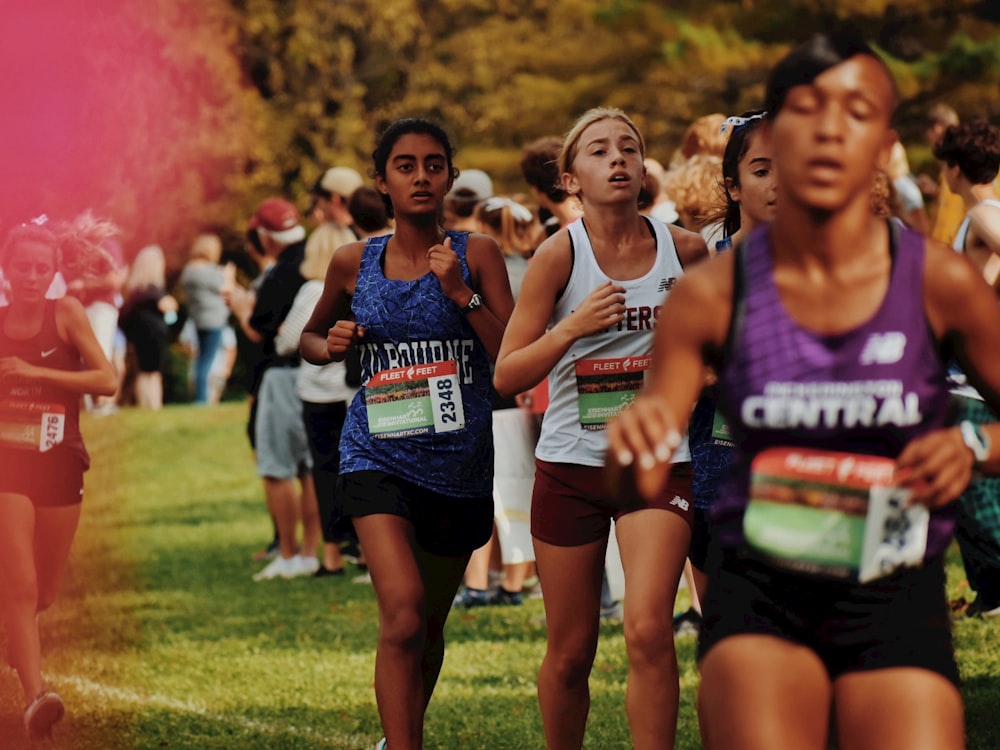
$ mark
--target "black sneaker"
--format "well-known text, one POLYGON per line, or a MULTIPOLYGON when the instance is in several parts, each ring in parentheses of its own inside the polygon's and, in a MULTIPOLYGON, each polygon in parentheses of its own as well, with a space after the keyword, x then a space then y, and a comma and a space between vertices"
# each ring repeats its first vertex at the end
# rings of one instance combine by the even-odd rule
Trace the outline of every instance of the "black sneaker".
POLYGON ((466 588, 456 596, 453 601, 453 607, 468 609, 481 606, 486 606, 491 604, 489 591, 477 589, 466 588))
POLYGON ((344 560, 353 564, 358 564, 361 557, 361 553, 360 548, 357 542, 353 540, 348 540, 341 545, 340 552, 344 560))
POLYGON ((494 605, 505 605, 520 606, 523 602, 522 592, 510 592, 499 586, 489 599, 489 604, 494 605))
POLYGON ((977 595, 977 597, 967 608, 965 612, 965 616, 970 617, 983 617, 983 618, 1000 616, 1000 602, 992 601, 984 601, 983 595, 977 595))
POLYGON ((345 576, 345 570, 343 567, 336 569, 331 569, 327 568, 321 564, 319 568, 313 574, 313 576, 319 578, 333 576, 345 576))
POLYGON ((675 615, 673 619, 673 628, 675 637, 680 637, 697 636, 700 630, 702 619, 702 615, 693 608, 689 608, 688 610, 682 613, 675 615))

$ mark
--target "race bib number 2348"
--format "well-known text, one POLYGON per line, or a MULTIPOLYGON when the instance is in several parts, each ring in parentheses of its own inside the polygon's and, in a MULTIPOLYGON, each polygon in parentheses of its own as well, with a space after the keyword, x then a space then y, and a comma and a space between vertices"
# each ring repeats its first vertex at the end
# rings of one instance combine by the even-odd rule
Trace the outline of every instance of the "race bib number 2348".
POLYGON ((465 417, 456 361, 450 360, 436 363, 383 370, 372 376, 365 388, 365 396, 370 434, 376 438, 399 438, 415 435, 444 433, 465 429, 465 417))

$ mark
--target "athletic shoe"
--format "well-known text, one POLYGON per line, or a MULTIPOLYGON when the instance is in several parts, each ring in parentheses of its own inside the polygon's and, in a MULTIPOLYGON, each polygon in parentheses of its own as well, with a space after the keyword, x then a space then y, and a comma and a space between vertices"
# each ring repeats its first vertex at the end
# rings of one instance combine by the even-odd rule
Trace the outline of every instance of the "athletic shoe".
POLYGON ((273 560, 263 569, 253 576, 254 581, 270 580, 276 578, 291 578, 301 574, 299 561, 300 557, 297 555, 291 558, 277 557, 273 560))
POLYGON ((336 569, 330 569, 321 564, 313 575, 314 577, 318 578, 336 576, 345 576, 345 570, 343 567, 336 569))
POLYGON ((64 716, 65 708, 60 696, 49 688, 43 688, 32 702, 24 711, 24 724, 29 737, 34 740, 42 739, 51 737, 52 727, 64 716))
POLYGON ((1000 616, 1000 602, 985 602, 980 594, 968 607, 965 612, 966 617, 993 617, 1000 616))
POLYGON ((523 602, 522 592, 509 592, 501 586, 489 597, 489 605, 507 605, 520 606, 523 602))
POLYGON ((297 555, 292 558, 295 563, 295 577, 304 576, 314 576, 320 567, 320 562, 315 556, 311 557, 297 555))
POLYGON ((489 592, 485 590, 466 588, 463 591, 456 595, 453 601, 453 607, 469 609, 476 607, 489 605, 491 603, 489 592))
POLYGON ((693 608, 689 608, 688 610, 682 613, 675 615, 673 619, 673 628, 675 638, 680 637, 697 636, 699 632, 702 619, 702 615, 693 608))
POLYGON ((359 584, 371 584, 372 582, 370 572, 366 572, 352 578, 352 583, 359 584))
POLYGON ((387 746, 387 740, 384 736, 375 746, 375 750, 386 750, 387 746))
POLYGON ((602 605, 600 612, 600 619, 606 622, 621 622, 623 614, 622 606, 620 601, 615 601, 606 606, 602 605))
POLYGON ((526 580, 522 590, 528 593, 528 598, 533 599, 543 599, 543 591, 540 581, 537 577, 533 577, 526 580))
POLYGON ((358 543, 352 539, 345 542, 341 545, 340 551, 343 559, 353 564, 358 564, 361 554, 358 543))

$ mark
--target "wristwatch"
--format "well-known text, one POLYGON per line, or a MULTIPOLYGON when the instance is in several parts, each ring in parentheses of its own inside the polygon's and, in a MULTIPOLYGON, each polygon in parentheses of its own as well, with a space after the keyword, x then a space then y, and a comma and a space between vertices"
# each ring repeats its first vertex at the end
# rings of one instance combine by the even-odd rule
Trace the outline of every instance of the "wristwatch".
POLYGON ((963 441, 973 454, 977 466, 987 460, 990 455, 990 442, 987 436, 983 432, 978 425, 968 420, 963 420, 958 424, 963 441))
POLYGON ((463 315, 478 309, 483 306, 483 299, 480 294, 474 293, 467 304, 459 310, 463 315))

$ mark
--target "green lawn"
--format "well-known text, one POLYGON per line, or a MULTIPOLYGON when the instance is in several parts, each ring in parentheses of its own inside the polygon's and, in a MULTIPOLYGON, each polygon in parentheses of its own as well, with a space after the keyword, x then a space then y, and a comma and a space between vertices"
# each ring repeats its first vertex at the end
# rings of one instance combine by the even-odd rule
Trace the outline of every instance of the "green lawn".
MULTIPOLYGON (((245 406, 228 403, 217 408, 171 407, 158 414, 129 411, 83 423, 95 466, 88 475, 83 519, 59 602, 41 619, 47 676, 65 698, 69 713, 56 730, 56 747, 92 750, 124 748, 297 748, 370 749, 380 735, 372 688, 376 611, 371 587, 351 583, 350 577, 253 583, 251 554, 271 535, 260 486, 243 431, 245 406)), ((524 607, 457 612, 448 624, 449 651, 427 722, 428 748, 538 748, 543 745, 533 679, 544 650, 541 601, 529 600, 524 607)), ((995 635, 1000 623, 962 621, 956 629, 964 682, 971 748, 999 748, 1000 654, 995 635)), ((586 747, 595 750, 630 746, 624 711, 625 651, 620 626, 605 625, 592 681, 593 703, 586 747)), ((28 747, 21 725, 21 699, 17 678, 9 669, 0 669, 0 747, 28 747)), ((697 682, 691 639, 678 644, 683 691, 677 748, 699 748, 693 701, 697 682)), ((951 595, 967 594, 955 553, 950 560, 951 595)))

